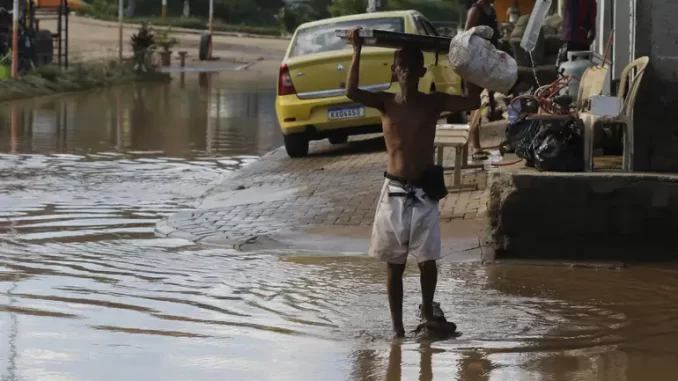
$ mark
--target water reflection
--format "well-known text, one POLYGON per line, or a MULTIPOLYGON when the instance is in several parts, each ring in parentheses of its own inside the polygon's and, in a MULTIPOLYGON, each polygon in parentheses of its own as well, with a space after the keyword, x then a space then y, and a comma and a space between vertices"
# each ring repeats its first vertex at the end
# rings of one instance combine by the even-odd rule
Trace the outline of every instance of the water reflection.
POLYGON ((56 97, 11 103, 0 110, 0 150, 12 153, 56 152, 61 153, 76 153, 111 150, 122 151, 160 151, 173 156, 182 156, 190 151, 224 155, 260 155, 281 144, 281 136, 274 113, 275 93, 269 88, 241 88, 219 80, 218 73, 199 73, 200 81, 190 81, 179 91, 182 84, 174 82, 166 84, 136 84, 115 89, 75 94, 68 97, 56 97))
MULTIPOLYGON (((590 381, 616 381, 673 380, 678 369, 678 269, 673 265, 616 271, 593 271, 543 267, 487 267, 474 264, 443 264, 436 298, 463 334, 458 339, 420 344, 411 339, 392 346, 383 265, 362 257, 323 257, 306 253, 243 253, 229 249, 198 246, 184 240, 157 238, 152 232, 157 221, 170 214, 191 209, 197 199, 223 176, 280 144, 280 134, 273 118, 274 88, 243 87, 215 75, 186 75, 183 83, 136 85, 64 97, 12 103, 0 109, 0 279, 0 380, 41 380, 329 380, 590 381)), ((405 325, 414 328, 420 287, 415 265, 405 273, 405 325)))

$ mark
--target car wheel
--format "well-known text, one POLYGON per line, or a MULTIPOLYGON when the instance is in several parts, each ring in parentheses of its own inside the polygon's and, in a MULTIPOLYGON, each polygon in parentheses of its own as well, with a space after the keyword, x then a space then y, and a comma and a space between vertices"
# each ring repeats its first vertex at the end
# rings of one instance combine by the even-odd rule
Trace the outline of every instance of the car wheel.
POLYGON ((334 135, 329 137, 329 142, 334 145, 343 144, 347 143, 348 141, 348 136, 346 135, 334 135))
POLYGON ((210 34, 208 32, 204 32, 201 37, 200 39, 199 46, 199 60, 201 61, 205 61, 209 59, 209 50, 210 46, 212 43, 210 34))
POLYGON ((464 124, 468 123, 468 117, 466 112, 458 112, 460 113, 455 113, 447 116, 446 119, 447 123, 452 124, 464 124))
POLYGON ((304 157, 308 155, 309 147, 309 141, 307 137, 302 134, 292 134, 288 135, 284 135, 284 143, 286 151, 289 157, 294 158, 304 157))

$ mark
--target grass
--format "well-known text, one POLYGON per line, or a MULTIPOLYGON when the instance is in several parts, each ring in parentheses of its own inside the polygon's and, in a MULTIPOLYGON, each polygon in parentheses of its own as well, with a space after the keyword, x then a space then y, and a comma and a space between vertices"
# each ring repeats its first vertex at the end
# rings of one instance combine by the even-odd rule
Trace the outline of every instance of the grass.
MULTIPOLYGON (((207 23, 204 19, 191 17, 187 18, 181 17, 167 17, 164 23, 161 17, 134 17, 123 20, 127 23, 138 24, 145 22, 150 25, 163 26, 172 26, 176 28, 181 28, 199 30, 207 30, 207 23)), ((281 35, 281 29, 276 26, 269 26, 237 25, 218 23, 213 23, 213 31, 237 33, 266 36, 275 36, 277 37, 281 35)), ((98 14, 94 15, 90 14, 90 17, 107 21, 118 21, 117 16, 113 16, 98 14)))
POLYGON ((0 101, 14 100, 16 99, 86 90, 134 81, 170 81, 170 75, 158 71, 142 73, 138 73, 134 71, 131 63, 120 64, 114 60, 94 61, 73 64, 67 69, 61 69, 54 65, 42 66, 17 78, 0 81, 0 101))

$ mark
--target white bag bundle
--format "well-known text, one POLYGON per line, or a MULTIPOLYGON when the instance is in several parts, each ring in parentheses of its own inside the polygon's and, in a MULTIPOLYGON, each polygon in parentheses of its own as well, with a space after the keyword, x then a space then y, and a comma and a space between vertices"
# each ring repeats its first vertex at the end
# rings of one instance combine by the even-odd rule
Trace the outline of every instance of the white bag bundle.
POLYGON ((455 36, 450 43, 449 55, 450 67, 465 80, 483 88, 505 94, 514 86, 518 75, 518 69, 516 61, 508 54, 495 48, 489 40, 493 34, 492 28, 485 26, 478 26, 455 36))

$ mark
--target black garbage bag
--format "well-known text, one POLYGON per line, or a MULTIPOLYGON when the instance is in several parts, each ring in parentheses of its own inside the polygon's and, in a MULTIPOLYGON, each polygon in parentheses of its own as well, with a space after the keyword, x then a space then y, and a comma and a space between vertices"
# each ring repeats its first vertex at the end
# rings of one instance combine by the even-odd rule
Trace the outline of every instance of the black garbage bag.
POLYGON ((514 141, 515 153, 518 157, 525 160, 527 167, 534 167, 534 158, 533 141, 540 131, 542 127, 541 122, 537 120, 524 119, 522 126, 515 129, 515 136, 511 139, 514 141))
POLYGON ((539 131, 533 139, 530 147, 535 169, 542 171, 575 172, 584 171, 583 145, 583 124, 581 119, 572 117, 563 119, 541 121, 539 131))
POLYGON ((519 155, 526 153, 525 152, 530 145, 532 140, 537 133, 539 129, 538 121, 528 119, 523 116, 512 123, 507 124, 505 131, 505 140, 501 143, 499 148, 502 155, 509 153, 516 153, 520 158, 526 158, 519 155))

